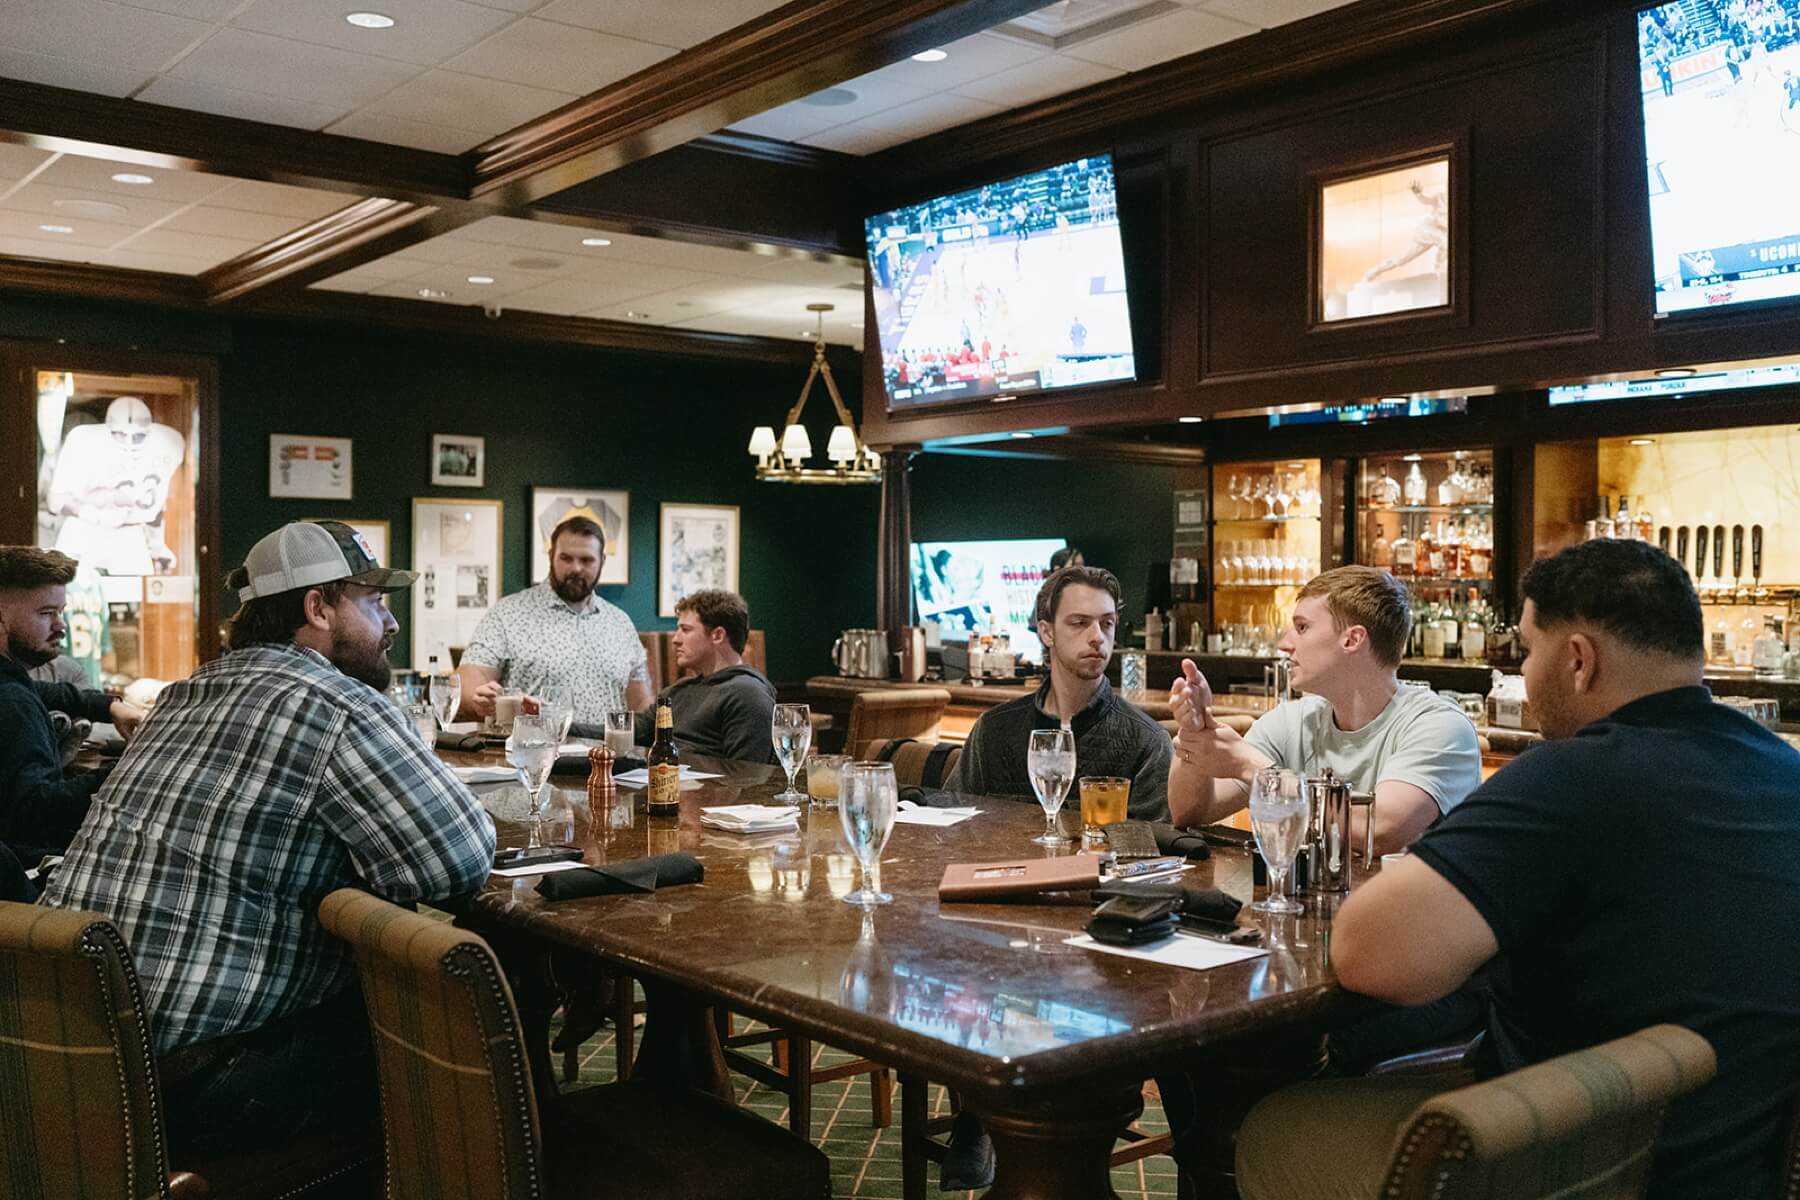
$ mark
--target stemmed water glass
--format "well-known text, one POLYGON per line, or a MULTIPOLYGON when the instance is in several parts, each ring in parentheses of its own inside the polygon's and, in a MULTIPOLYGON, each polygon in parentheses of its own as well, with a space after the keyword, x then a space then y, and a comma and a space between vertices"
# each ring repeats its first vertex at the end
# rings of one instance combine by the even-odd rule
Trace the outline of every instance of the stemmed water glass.
POLYGON ((787 780, 786 789, 774 798, 793 805, 805 801, 807 796, 796 789, 794 781, 798 768, 804 760, 811 742, 811 726, 809 705, 804 704, 776 704, 772 719, 772 739, 777 757, 786 774, 787 780))
POLYGON ((565 688, 552 685, 540 690, 536 694, 541 714, 553 722, 552 727, 557 734, 559 747, 566 740, 574 719, 574 703, 571 693, 565 688))
POLYGON ((541 844, 542 813, 540 797, 554 766, 560 741, 555 718, 543 714, 529 715, 521 713, 515 717, 506 745, 508 762, 515 768, 530 797, 531 845, 541 844))
POLYGON ((840 819, 846 841, 862 868, 863 887, 842 897, 845 902, 869 907, 892 902, 893 896, 880 890, 880 857, 891 833, 897 811, 898 789, 893 763, 858 761, 845 764, 841 769, 839 804, 840 819))
POLYGON ((1255 911, 1269 913, 1297 913, 1303 911, 1300 904, 1283 896, 1283 889, 1309 822, 1309 799, 1299 773, 1286 768, 1268 767, 1257 771, 1253 777, 1249 806, 1253 834, 1266 866, 1268 878, 1266 898, 1251 906, 1255 911))
POLYGON ((1064 727, 1053 729, 1035 729, 1029 733, 1027 760, 1029 779, 1046 818, 1045 833, 1030 840, 1040 845, 1063 845, 1070 841, 1058 825, 1057 816, 1074 777, 1076 762, 1074 737, 1071 729, 1064 727))
POLYGON ((429 685, 429 700, 440 728, 446 727, 454 721, 460 708, 461 696, 460 676, 454 672, 430 676, 429 685))

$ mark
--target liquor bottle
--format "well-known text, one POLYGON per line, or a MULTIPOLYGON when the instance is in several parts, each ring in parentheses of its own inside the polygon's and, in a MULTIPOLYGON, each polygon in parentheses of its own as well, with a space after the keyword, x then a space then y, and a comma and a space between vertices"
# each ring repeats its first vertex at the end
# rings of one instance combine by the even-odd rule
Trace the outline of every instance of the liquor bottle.
POLYGON ((680 773, 679 756, 672 733, 673 720, 671 707, 665 702, 657 706, 654 740, 647 754, 647 771, 649 778, 646 803, 647 810, 652 813, 673 813, 679 810, 679 781, 680 773))
POLYGON ((1746 614, 1739 623, 1737 640, 1734 645, 1732 665, 1739 667, 1751 667, 1753 663, 1754 646, 1759 634, 1759 623, 1753 614, 1746 614))
POLYGON ((1427 484, 1419 463, 1415 461, 1411 465, 1403 485, 1405 503, 1409 506, 1424 506, 1427 502, 1428 489, 1427 484))
POLYGON ((1779 619, 1772 615, 1764 617, 1762 632, 1755 638, 1752 651, 1751 664, 1757 676, 1772 678, 1781 675, 1785 659, 1780 630, 1779 619))
POLYGON ((1432 578, 1440 573, 1441 555, 1436 544, 1428 521, 1422 527, 1415 542, 1414 575, 1420 578, 1432 578))
POLYGON ((1461 615, 1454 601, 1454 592, 1439 608, 1439 621, 1444 642, 1443 657, 1450 659, 1461 658, 1461 615))
POLYGON ((1469 593, 1469 602, 1462 629, 1461 652, 1463 658, 1475 661, 1484 661, 1486 657, 1486 642, 1488 615, 1478 589, 1470 588, 1469 593))
POLYGON ((1635 500, 1633 512, 1636 539, 1648 543, 1656 539, 1656 528, 1653 516, 1646 507, 1642 496, 1638 496, 1635 500))
POLYGON ((1602 495, 1599 499, 1599 514, 1594 524, 1594 537, 1600 539, 1608 539, 1614 537, 1614 524, 1610 507, 1610 500, 1602 495))
POLYGON ((1707 657, 1710 664, 1717 666, 1729 666, 1733 664, 1734 636, 1725 619, 1722 615, 1714 623, 1710 632, 1707 657))
POLYGON ((1372 565, 1378 568, 1392 572, 1394 559, 1392 547, 1383 531, 1378 526, 1371 553, 1372 565))
POLYGON ((1397 577, 1408 578, 1415 576, 1416 566, 1416 544, 1406 537, 1403 529, 1392 544, 1393 562, 1393 572, 1397 577))
POLYGON ((1423 631, 1422 644, 1424 657, 1430 659, 1443 659, 1445 652, 1445 628, 1442 622, 1439 608, 1435 600, 1427 599, 1417 619, 1423 623, 1423 631))
POLYGON ((1492 567, 1492 539, 1490 527, 1485 520, 1478 520, 1475 533, 1471 542, 1468 567, 1469 578, 1485 579, 1491 577, 1492 567))
POLYGON ((1622 540, 1629 540, 1636 537, 1636 528, 1633 517, 1628 508, 1626 495, 1621 493, 1613 523, 1613 537, 1622 540))

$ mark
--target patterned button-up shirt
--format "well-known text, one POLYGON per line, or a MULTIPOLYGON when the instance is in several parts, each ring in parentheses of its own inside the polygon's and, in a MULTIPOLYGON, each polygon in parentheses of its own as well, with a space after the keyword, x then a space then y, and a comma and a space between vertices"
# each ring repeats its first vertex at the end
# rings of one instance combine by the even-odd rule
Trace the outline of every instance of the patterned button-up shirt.
POLYGON ((593 594, 584 608, 571 607, 544 582, 504 598, 479 623, 461 661, 498 670, 502 684, 527 692, 562 691, 573 697, 576 723, 600 726, 609 710, 626 709, 625 692, 633 679, 650 688, 647 654, 629 617, 620 609, 593 594))
POLYGON ((325 932, 315 916, 322 897, 341 886, 360 886, 396 902, 439 900, 474 891, 492 868, 495 828, 477 800, 445 765, 422 746, 412 725, 390 699, 339 671, 317 652, 292 645, 261 645, 227 654, 166 689, 96 798, 41 903, 101 913, 122 928, 143 985, 159 1052, 260 1026, 327 1000, 352 980, 355 968, 347 947, 325 932))

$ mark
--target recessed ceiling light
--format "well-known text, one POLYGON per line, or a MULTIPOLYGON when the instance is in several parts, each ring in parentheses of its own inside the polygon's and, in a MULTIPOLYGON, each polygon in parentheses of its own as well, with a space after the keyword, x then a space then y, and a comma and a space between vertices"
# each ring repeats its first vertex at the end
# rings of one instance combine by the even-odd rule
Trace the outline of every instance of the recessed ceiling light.
POLYGON ((1628 440, 1631 446, 1647 446, 1655 444, 1655 439, 1648 437, 1635 437, 1628 440))
POLYGON ((112 174, 111 180, 118 183, 136 186, 152 185, 155 180, 150 176, 138 173, 126 172, 112 174))
POLYGON ((486 275, 471 275, 466 277, 466 281, 471 284, 478 285, 487 285, 495 283, 494 277, 486 275))
POLYGON ((860 97, 856 91, 843 87, 832 87, 802 98, 798 102, 806 105, 818 107, 841 107, 855 103, 860 97))
POLYGON ((44 232, 54 234, 70 234, 74 232, 73 228, 67 225, 55 224, 40 224, 39 229, 44 232))
POLYGON ((944 61, 948 56, 947 52, 941 49, 933 48, 912 55, 912 60, 923 63, 934 63, 944 61))
POLYGON ((1402 456, 1402 461, 1411 462, 1415 462, 1422 461, 1422 455, 1415 453, 1402 456))
POLYGON ((447 291, 429 287, 422 287, 418 289, 416 294, 421 298, 426 299, 440 299, 448 297, 450 293, 447 291))
POLYGON ((581 245, 589 247, 603 247, 610 246, 612 243, 610 239, 603 237, 589 237, 581 239, 581 245))
POLYGON ((1030 439, 1034 436, 1031 432, 1020 431, 1014 432, 1009 436, 1015 439, 1025 440, 1030 439))
POLYGON ((1696 374, 1696 370, 1692 368, 1669 368, 1667 369, 1660 369, 1655 372, 1656 377, 1671 379, 1689 377, 1696 374))
POLYGON ((344 19, 354 26, 365 29, 386 29, 395 25, 395 20, 385 14, 368 11, 359 11, 347 14, 344 19))
POLYGON ((1179 423, 1188 424, 1192 424, 1201 423, 1204 418, 1200 416, 1192 415, 1178 417, 1179 423))
POLYGON ((647 312, 631 311, 628 310, 625 314, 626 318, 637 319, 649 319, 651 315, 647 312))

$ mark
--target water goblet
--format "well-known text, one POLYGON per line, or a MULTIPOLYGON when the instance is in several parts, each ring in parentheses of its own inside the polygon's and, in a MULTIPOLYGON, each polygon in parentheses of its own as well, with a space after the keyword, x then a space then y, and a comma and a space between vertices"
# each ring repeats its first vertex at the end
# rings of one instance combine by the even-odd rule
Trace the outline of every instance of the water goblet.
POLYGON ((810 708, 805 704, 777 704, 774 709, 772 720, 772 739, 777 757, 786 774, 787 787, 774 798, 792 805, 804 801, 808 798, 795 788, 795 777, 799 767, 805 757, 811 741, 810 708))
POLYGON ((440 727, 446 727, 455 720, 461 704, 461 683, 458 673, 432 675, 428 687, 430 703, 440 727))
POLYGON ((1254 911, 1269 913, 1299 913, 1303 907, 1283 895, 1283 889, 1309 822, 1309 799, 1299 774, 1287 768, 1269 767, 1257 771, 1253 777, 1249 806, 1253 834, 1266 866, 1268 877, 1266 898, 1252 905, 1254 911))
POLYGON ((521 713, 514 718, 513 727, 506 744, 508 762, 514 767, 530 796, 530 816, 533 838, 541 835, 542 817, 540 795, 547 782, 555 762, 560 741, 556 726, 542 714, 528 715, 521 713))
POLYGON ((1067 844, 1071 839, 1061 831, 1057 818, 1074 776, 1076 760, 1073 731, 1068 728, 1031 730, 1028 737, 1027 765, 1031 784, 1045 815, 1046 823, 1045 832, 1031 840, 1034 844, 1055 846, 1067 844))
POLYGON ((868 907, 892 902, 893 896, 880 890, 880 856, 890 836, 897 811, 898 789, 893 763, 858 761, 846 764, 842 769, 840 781, 839 814, 846 842, 862 868, 863 887, 843 896, 843 901, 868 907))

